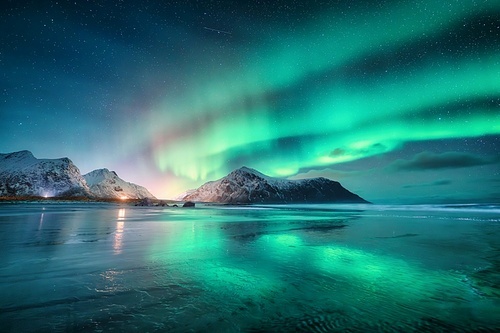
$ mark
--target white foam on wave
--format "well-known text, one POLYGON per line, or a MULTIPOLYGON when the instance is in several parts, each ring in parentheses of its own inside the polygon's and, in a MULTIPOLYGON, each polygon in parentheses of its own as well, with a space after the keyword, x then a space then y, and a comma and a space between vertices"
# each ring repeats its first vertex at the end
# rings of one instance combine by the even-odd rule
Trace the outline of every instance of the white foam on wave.
POLYGON ((426 204, 402 205, 395 204, 391 205, 383 204, 280 204, 266 205, 244 206, 233 206, 233 209, 246 208, 279 208, 302 209, 323 209, 339 210, 382 211, 448 211, 446 212, 455 211, 480 212, 500 214, 500 204, 477 204, 473 203, 471 204, 426 204))

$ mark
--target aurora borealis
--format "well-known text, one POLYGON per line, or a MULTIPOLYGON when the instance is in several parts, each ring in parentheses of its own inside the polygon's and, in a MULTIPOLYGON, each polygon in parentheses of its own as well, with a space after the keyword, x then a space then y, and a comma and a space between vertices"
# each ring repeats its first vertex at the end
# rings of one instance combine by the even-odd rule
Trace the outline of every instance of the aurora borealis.
POLYGON ((346 1, 89 1, 9 1, 1 4, 0 94, 0 153, 26 149, 43 158, 70 157, 84 173, 103 166, 116 171, 121 178, 146 186, 155 195, 164 199, 223 176, 244 164, 271 176, 296 178, 322 176, 337 180, 350 190, 373 202, 491 202, 500 199, 500 3, 496 1, 346 1))

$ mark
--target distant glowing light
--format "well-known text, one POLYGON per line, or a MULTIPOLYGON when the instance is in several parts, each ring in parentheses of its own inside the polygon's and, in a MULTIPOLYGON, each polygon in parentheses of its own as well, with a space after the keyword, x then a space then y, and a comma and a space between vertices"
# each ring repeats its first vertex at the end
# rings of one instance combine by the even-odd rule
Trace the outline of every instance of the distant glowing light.
POLYGON ((121 196, 120 198, 121 200, 125 200, 129 198, 126 196, 121 196))
POLYGON ((55 196, 55 193, 47 190, 42 192, 41 191, 41 196, 45 198, 49 198, 55 196))

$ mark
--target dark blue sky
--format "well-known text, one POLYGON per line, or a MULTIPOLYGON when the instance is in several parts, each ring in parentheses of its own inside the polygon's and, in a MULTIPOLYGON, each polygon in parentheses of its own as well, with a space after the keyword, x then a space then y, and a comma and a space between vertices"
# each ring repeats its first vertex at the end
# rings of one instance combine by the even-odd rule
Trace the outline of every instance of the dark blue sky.
POLYGON ((168 198, 246 165, 269 175, 295 178, 325 176, 339 181, 346 187, 373 202, 498 202, 500 196, 499 157, 500 121, 500 3, 493 1, 228 1, 3 1, 0 5, 0 153, 28 149, 38 158, 70 157, 83 173, 106 166, 126 180, 146 186, 158 197, 168 198))

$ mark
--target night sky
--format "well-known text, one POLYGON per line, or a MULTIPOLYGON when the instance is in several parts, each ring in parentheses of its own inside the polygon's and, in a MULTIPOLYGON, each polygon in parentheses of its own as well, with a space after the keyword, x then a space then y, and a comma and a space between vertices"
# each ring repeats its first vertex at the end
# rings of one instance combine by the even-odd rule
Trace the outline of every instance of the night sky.
POLYGON ((116 171, 121 178, 147 187, 158 198, 172 198, 184 191, 220 177, 241 166, 251 167, 271 176, 295 178, 323 176, 340 181, 346 188, 375 203, 500 202, 500 2, 483 0, 357 1, 282 0, 224 1, 81 1, 3 1, 0 5, 0 152, 4 153, 27 149, 38 158, 70 157, 83 173, 103 167, 116 171))

